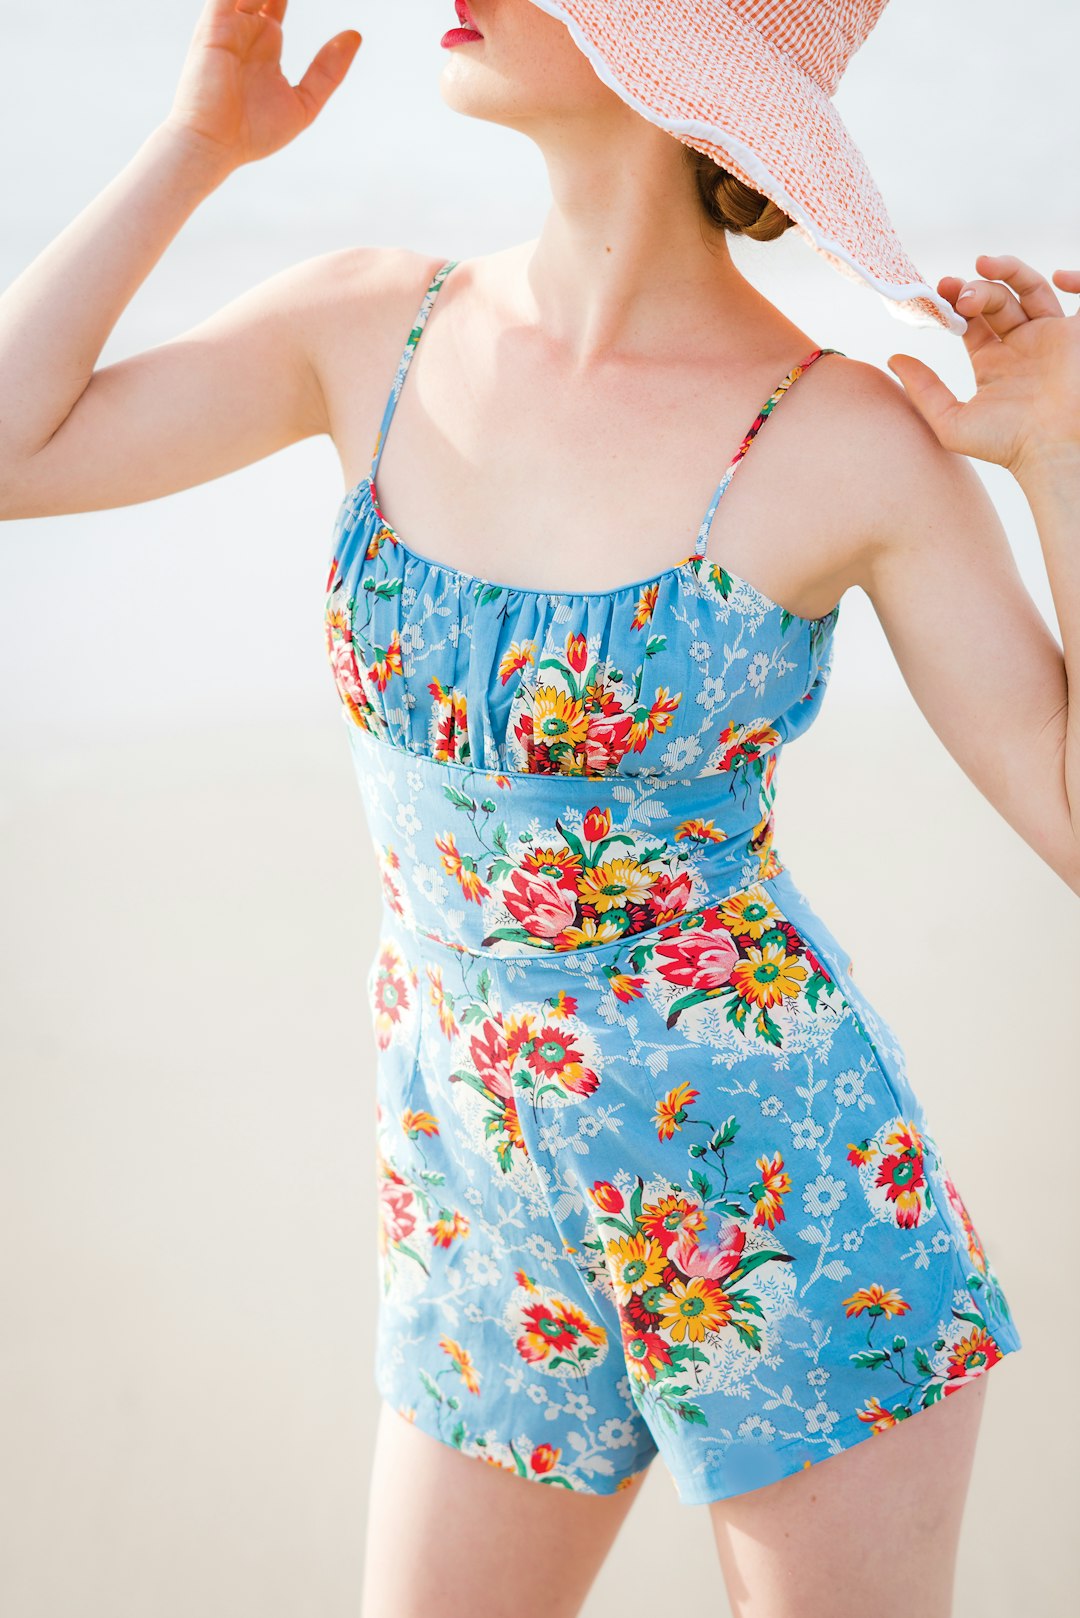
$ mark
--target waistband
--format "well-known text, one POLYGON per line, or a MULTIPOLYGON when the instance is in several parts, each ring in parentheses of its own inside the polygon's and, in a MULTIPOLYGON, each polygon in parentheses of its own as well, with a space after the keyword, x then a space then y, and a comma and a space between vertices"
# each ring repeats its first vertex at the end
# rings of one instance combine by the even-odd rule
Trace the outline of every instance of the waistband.
POLYGON ((646 774, 589 778, 557 775, 501 774, 403 751, 354 728, 349 731, 353 760, 380 869, 384 907, 396 927, 456 951, 524 959, 546 954, 615 949, 627 937, 642 937, 786 869, 774 845, 773 801, 779 748, 755 761, 755 769, 682 777, 646 774))

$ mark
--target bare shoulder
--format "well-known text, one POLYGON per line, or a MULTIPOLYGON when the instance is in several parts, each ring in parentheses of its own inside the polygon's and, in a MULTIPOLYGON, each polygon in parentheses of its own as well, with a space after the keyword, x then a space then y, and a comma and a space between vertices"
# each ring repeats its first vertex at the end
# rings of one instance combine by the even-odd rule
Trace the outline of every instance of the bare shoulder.
POLYGON ((375 339, 384 320, 392 318, 417 297, 417 289, 426 284, 446 259, 399 247, 364 246, 341 249, 304 261, 298 268, 303 274, 307 290, 311 332, 317 336, 325 326, 331 339, 340 339, 339 317, 346 314, 355 330, 375 339))
POLYGON ((818 421, 819 475, 834 479, 843 518, 846 581, 872 593, 874 582, 898 553, 932 552, 945 532, 958 542, 966 522, 973 534, 985 531, 989 497, 971 460, 944 448, 897 378, 872 363, 838 355, 826 357, 818 383, 818 421))
POLYGON ((446 258, 400 247, 365 246, 344 248, 310 259, 295 267, 300 288, 294 306, 298 337, 321 394, 323 414, 322 430, 331 436, 342 455, 355 434, 370 436, 372 412, 395 368, 426 286, 446 258))

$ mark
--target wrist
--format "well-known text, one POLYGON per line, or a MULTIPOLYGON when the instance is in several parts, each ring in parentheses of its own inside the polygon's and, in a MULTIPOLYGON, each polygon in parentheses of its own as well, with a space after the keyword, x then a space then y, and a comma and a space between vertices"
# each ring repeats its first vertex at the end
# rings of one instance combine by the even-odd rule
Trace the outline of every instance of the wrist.
POLYGON ((1026 452, 1011 469, 1022 489, 1029 495, 1038 492, 1058 492, 1080 495, 1080 441, 1070 441, 1043 445, 1026 452))
POLYGON ((190 128, 167 118, 152 131, 148 142, 164 153, 169 161, 176 164, 180 172, 195 183, 204 185, 208 192, 223 182, 239 165, 229 153, 190 128))

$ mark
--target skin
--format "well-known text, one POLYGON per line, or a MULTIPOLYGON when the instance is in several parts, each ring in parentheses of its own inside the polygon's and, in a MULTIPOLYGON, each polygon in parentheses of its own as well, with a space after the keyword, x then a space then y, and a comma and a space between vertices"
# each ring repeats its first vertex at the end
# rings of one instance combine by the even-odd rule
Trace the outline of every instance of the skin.
MULTIPOLYGON (((803 331, 753 288, 732 262, 724 237, 704 224, 681 144, 634 113, 598 80, 561 25, 526 0, 474 0, 483 42, 448 53, 439 86, 450 108, 527 134, 546 160, 553 201, 535 240, 461 263, 442 291, 404 390, 379 471, 380 504, 400 534, 426 556, 477 575, 536 588, 609 589, 682 560, 723 470, 774 384, 829 335, 803 331)), ((979 256, 977 280, 943 277, 937 289, 964 312, 977 393, 962 405, 922 361, 894 354, 894 378, 852 357, 823 356, 785 396, 723 496, 708 553, 799 616, 821 616, 854 584, 869 596, 912 694, 951 755, 1020 836, 1080 894, 1080 746, 1070 731, 1068 672, 1080 683, 1080 548, 1066 544, 1080 491, 1080 321, 1065 320, 1050 283, 1018 258, 979 256), (1065 653, 1027 594, 971 456, 1009 467, 1030 497, 1047 557, 1065 653)), ((104 509, 158 498, 222 475, 317 433, 332 438, 348 487, 366 475, 389 384, 424 289, 442 259, 396 249, 354 248, 292 265, 171 342, 103 368, 96 363, 114 323, 191 212, 238 167, 271 155, 307 128, 345 78, 362 40, 350 29, 328 41, 295 87, 279 69, 286 1, 206 0, 170 114, 123 171, 0 297, 0 516, 15 518, 104 509)), ((729 1603, 739 1618, 945 1617, 950 1611, 958 1535, 987 1385, 983 1376, 923 1413, 781 1482, 708 1506, 729 1603), (880 1545, 903 1545, 903 1579, 881 1575, 880 1545)), ((641 1486, 594 1498, 528 1483, 439 1443, 384 1406, 372 1474, 364 1617, 570 1618, 580 1607, 641 1486), (402 1524, 423 1555, 401 1556, 402 1524)), ((1080 292, 1080 272, 1059 270, 1057 286, 1080 292)))

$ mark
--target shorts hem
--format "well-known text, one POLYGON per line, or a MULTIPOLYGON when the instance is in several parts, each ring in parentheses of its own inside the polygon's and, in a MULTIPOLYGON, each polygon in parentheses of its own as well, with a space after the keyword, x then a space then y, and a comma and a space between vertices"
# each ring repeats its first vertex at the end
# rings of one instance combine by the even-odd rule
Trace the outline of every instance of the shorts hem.
MULTIPOLYGON (((805 1445, 793 1446, 790 1458, 784 1455, 782 1469, 775 1478, 748 1488, 727 1487, 719 1477, 714 1482, 698 1479, 692 1482, 680 1480, 677 1470, 669 1464, 668 1469, 675 1487, 679 1504, 689 1506, 710 1504, 726 1499, 757 1492, 787 1478, 809 1470, 821 1462, 842 1454, 892 1429, 886 1428, 878 1430, 868 1424, 861 1430, 852 1432, 851 1438, 835 1450, 824 1450, 815 1446, 807 1455, 805 1445)), ((987 1375, 1024 1345, 1017 1335, 1014 1341, 999 1344, 1001 1357, 978 1373, 979 1377, 987 1375)), ((898 1425, 903 1425, 934 1406, 920 1405, 898 1425)))
POLYGON ((600 1496, 612 1495, 627 1487, 658 1458, 656 1449, 638 1453, 630 1465, 608 1477, 594 1477, 582 1482, 580 1473, 574 1479, 565 1475, 572 1469, 560 1467, 557 1460, 552 1464, 534 1468, 530 1464, 530 1456, 549 1447, 544 1440, 535 1441, 529 1453, 527 1446, 519 1448, 513 1440, 501 1439, 487 1441, 469 1436, 458 1443, 430 1419, 422 1419, 420 1410, 404 1404, 385 1391, 376 1378, 376 1389, 382 1402, 402 1418, 446 1447, 464 1456, 515 1476, 521 1481, 544 1485, 569 1493, 600 1496))

